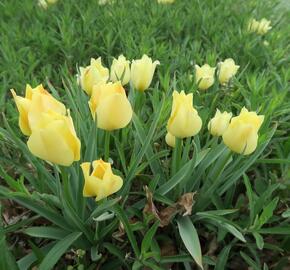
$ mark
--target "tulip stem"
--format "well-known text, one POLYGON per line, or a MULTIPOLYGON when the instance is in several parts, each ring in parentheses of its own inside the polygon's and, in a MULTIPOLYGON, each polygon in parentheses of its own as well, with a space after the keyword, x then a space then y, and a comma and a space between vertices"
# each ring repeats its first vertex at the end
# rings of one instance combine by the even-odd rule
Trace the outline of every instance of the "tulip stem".
POLYGON ((138 115, 140 110, 141 110, 142 105, 142 101, 144 93, 140 91, 136 90, 135 95, 134 110, 137 115, 138 115))
POLYGON ((104 159, 107 163, 108 162, 110 149, 110 133, 109 131, 105 131, 105 135, 104 150, 104 159))
POLYGON ((171 173, 172 176, 176 174, 178 171, 180 167, 181 158, 182 148, 182 139, 178 138, 176 138, 176 141, 175 146, 173 150, 172 162, 171 173))

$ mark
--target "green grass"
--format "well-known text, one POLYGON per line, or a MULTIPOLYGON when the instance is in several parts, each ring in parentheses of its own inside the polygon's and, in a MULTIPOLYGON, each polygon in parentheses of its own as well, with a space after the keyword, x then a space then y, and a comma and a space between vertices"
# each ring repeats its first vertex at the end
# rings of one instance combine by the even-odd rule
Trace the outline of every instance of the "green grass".
MULTIPOLYGON (((190 255, 199 257, 198 244, 189 246, 196 241, 195 230, 199 239, 205 269, 277 269, 289 265, 290 221, 289 208, 290 166, 290 97, 289 93, 290 5, 285 1, 223 0, 186 1, 178 0, 172 5, 158 5, 156 0, 123 0, 114 5, 99 6, 97 0, 79 1, 62 0, 45 10, 38 7, 36 1, 5 1, 0 1, 0 79, 0 109, 8 121, 1 117, 0 143, 1 147, 1 177, 0 198, 12 200, 30 210, 24 219, 12 224, 1 222, 0 245, 8 250, 0 259, 2 264, 13 265, 16 260, 20 269, 31 262, 53 270, 53 264, 72 245, 74 251, 81 249, 87 251, 85 256, 72 255, 73 259, 66 262, 75 266, 84 265, 84 269, 111 269, 122 264, 125 269, 166 269, 173 262, 175 269, 193 269, 196 265, 190 255), (23 94, 26 82, 34 86, 42 82, 50 90, 55 89, 63 101, 72 111, 78 135, 91 146, 91 122, 85 122, 88 118, 87 98, 76 83, 77 67, 89 65, 89 58, 101 56, 104 64, 109 67, 114 57, 123 54, 129 59, 139 59, 144 53, 161 62, 143 105, 130 126, 121 132, 113 132, 110 155, 118 172, 127 180, 119 194, 124 195, 120 203, 112 197, 97 206, 93 200, 74 202, 73 192, 80 180, 78 163, 66 171, 74 182, 69 193, 65 189, 63 202, 53 189, 53 184, 58 175, 57 168, 51 168, 28 153, 25 145, 16 138, 24 139, 17 125, 18 115, 9 90, 13 88, 23 94), (173 88, 194 93, 194 102, 205 124, 217 108, 237 114, 243 106, 265 115, 265 121, 260 132, 260 144, 255 153, 247 158, 229 154, 223 145, 214 148, 217 143, 209 137, 205 125, 201 132, 188 147, 189 154, 184 157, 182 170, 173 175, 170 169, 171 152, 164 142, 165 125, 169 115, 173 88), (189 77, 194 74, 194 64, 208 63, 212 66, 230 56, 241 67, 230 89, 223 89, 217 83, 206 92, 199 92, 189 77), (172 204, 185 192, 197 192, 192 214, 188 219, 177 214, 167 227, 156 229, 156 225, 143 215, 145 200, 144 185, 148 185, 153 194, 154 201, 160 210, 172 204), (248 20, 254 18, 260 19, 264 17, 271 20, 273 28, 263 37, 246 31, 248 20), (25 243, 25 250, 15 243, 20 237, 25 243), (118 231, 120 220, 125 230, 118 231), (118 232, 122 241, 116 240, 118 232), (206 145, 213 147, 209 152, 206 145)), ((101 131, 98 140, 99 152, 103 153, 101 131)), ((63 269, 64 257, 58 261, 58 269, 63 269)))

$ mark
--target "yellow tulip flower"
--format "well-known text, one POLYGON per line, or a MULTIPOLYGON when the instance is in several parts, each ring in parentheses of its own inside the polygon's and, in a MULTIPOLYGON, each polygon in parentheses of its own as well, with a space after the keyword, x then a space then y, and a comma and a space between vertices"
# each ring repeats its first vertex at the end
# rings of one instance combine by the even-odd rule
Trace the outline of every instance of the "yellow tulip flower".
POLYGON ((152 59, 145 54, 144 54, 141 59, 135 60, 132 61, 131 70, 131 81, 134 87, 135 88, 140 91, 145 91, 150 85, 157 65, 161 64, 159 63, 161 62, 157 61, 152 62, 152 59))
POLYGON ((225 131, 229 125, 230 120, 232 116, 232 113, 225 112, 221 113, 218 108, 215 115, 209 122, 208 125, 208 129, 213 136, 222 136, 222 135, 225 131))
POLYGON ((117 129, 123 128, 128 125, 132 118, 133 112, 132 107, 127 97, 124 89, 120 81, 114 83, 100 84, 94 86, 91 98, 89 101, 89 106, 94 120, 97 115, 97 123, 98 127, 105 130, 110 131, 117 129))
POLYGON ((258 141, 258 131, 264 120, 264 115, 257 115, 256 112, 250 112, 245 108, 243 108, 238 116, 232 118, 230 123, 228 127, 222 136, 225 144, 233 151, 244 155, 248 155, 255 151, 258 141))
POLYGON ((80 141, 77 136, 75 131, 72 119, 70 116, 71 115, 65 116, 52 111, 42 113, 38 122, 33 128, 30 136, 27 143, 28 147, 32 154, 44 160, 51 162, 55 164, 66 166, 70 166, 74 161, 78 161, 80 158, 80 151, 81 145, 80 141))
POLYGON ((184 91, 179 92, 175 91, 173 93, 173 101, 171 114, 167 124, 167 130, 174 136, 178 138, 182 138, 189 137, 196 135, 200 130, 202 125, 202 121, 197 112, 194 108, 192 104, 193 95, 191 94, 186 95, 184 91))
POLYGON ((200 90, 206 90, 214 84, 214 79, 215 67, 213 68, 208 65, 209 64, 204 64, 203 66, 195 65, 195 77, 197 85, 200 90))
POLYGON ((101 83, 106 83, 109 78, 109 70, 103 66, 101 61, 101 57, 97 59, 92 58, 91 61, 90 65, 84 68, 80 66, 80 74, 79 81, 81 86, 86 93, 90 96, 92 92, 93 86, 98 84, 101 83))
POLYGON ((46 91, 41 84, 34 88, 29 85, 26 86, 26 90, 25 97, 18 96, 12 88, 11 91, 18 110, 19 112, 19 126, 23 134, 29 136, 33 127, 38 122, 42 112, 47 112, 45 111, 51 110, 64 115, 66 113, 66 109, 64 105, 60 102, 56 100, 53 96, 46 91))
POLYGON ((123 180, 120 176, 113 174, 110 163, 104 162, 102 159, 93 161, 92 165, 93 169, 91 173, 90 170, 91 164, 88 162, 82 163, 81 166, 83 173, 85 181, 83 191, 83 197, 96 197, 96 201, 100 200, 107 197, 121 189, 123 184, 123 180))
POLYGON ((168 145, 173 148, 174 148, 176 143, 176 139, 175 136, 174 136, 169 132, 168 131, 165 137, 165 140, 167 144, 168 145))
POLYGON ((230 58, 225 60, 224 61, 219 63, 219 70, 218 74, 219 82, 222 84, 226 84, 237 72, 240 66, 236 65, 233 59, 230 58))
POLYGON ((249 24, 248 25, 248 31, 251 32, 255 32, 260 35, 263 35, 267 33, 272 27, 270 25, 271 23, 272 22, 264 18, 260 21, 258 21, 255 19, 250 20, 249 24))
POLYGON ((122 84, 122 85, 126 85, 130 80, 130 61, 126 60, 126 58, 122 55, 120 55, 117 60, 114 58, 111 66, 110 77, 111 81, 116 82, 121 80, 122 84))

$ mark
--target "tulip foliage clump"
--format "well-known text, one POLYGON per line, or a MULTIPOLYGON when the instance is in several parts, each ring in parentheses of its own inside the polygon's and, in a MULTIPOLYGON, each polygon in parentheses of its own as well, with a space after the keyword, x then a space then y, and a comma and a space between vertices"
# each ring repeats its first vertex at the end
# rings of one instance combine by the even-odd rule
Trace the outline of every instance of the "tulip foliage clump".
MULTIPOLYGON (((202 268, 203 263, 199 237, 194 224, 200 219, 215 224, 242 243, 246 241, 246 235, 257 234, 254 227, 249 231, 235 226, 224 215, 234 213, 236 209, 222 209, 222 201, 232 194, 242 176, 246 179, 245 172, 263 151, 274 132, 259 133, 265 117, 241 106, 239 114, 222 112, 216 107, 216 114, 202 115, 201 104, 197 104, 194 97, 199 92, 189 93, 184 90, 150 88, 158 62, 145 55, 139 60, 128 61, 122 54, 118 59, 114 59, 110 70, 102 65, 101 58, 91 60, 90 66, 80 69, 77 82, 67 81, 64 97, 55 96, 40 85, 33 88, 27 84, 24 98, 11 91, 19 113, 19 127, 26 139, 20 140, 6 121, 5 135, 21 149, 35 171, 27 179, 32 185, 34 190, 28 190, 23 181, 8 182, 17 190, 11 193, 8 189, 2 187, 1 192, 9 192, 9 197, 48 220, 49 224, 42 227, 30 227, 25 230, 29 234, 58 239, 41 263, 40 268, 48 263, 52 267, 62 254, 52 260, 50 256, 59 245, 67 247, 73 245, 91 254, 91 261, 98 261, 106 249, 114 254, 110 245, 105 243, 113 236, 118 247, 125 240, 130 242, 133 254, 123 264, 144 267, 148 265, 162 265, 162 258, 156 257, 159 244, 153 236, 167 227, 176 227, 192 259, 202 268), (138 234, 145 234, 140 244, 138 234), (188 243, 188 237, 194 241, 188 243), (118 243, 120 237, 124 239, 118 243)), ((196 89, 205 90, 214 83, 215 69, 205 65, 196 69, 196 89)), ((232 58, 229 63, 222 62, 219 75, 222 84, 227 83, 237 70, 232 64, 232 58)), ((117 251, 121 257, 124 251, 117 251)))
MULTIPOLYGON (((0 227, 0 247, 13 231, 17 236, 17 243, 23 243, 23 252, 11 252, 5 247, 5 254, 0 259, 0 269, 37 269, 41 270, 58 269, 151 269, 155 270, 168 269, 270 269, 266 263, 257 263, 260 252, 264 249, 283 254, 283 249, 275 247, 275 240, 267 238, 269 234, 286 235, 290 231, 288 223, 280 224, 280 219, 273 215, 277 208, 280 198, 274 194, 281 188, 279 181, 273 182, 274 177, 260 184, 259 175, 272 175, 265 166, 279 148, 271 148, 272 141, 281 141, 286 134, 277 129, 279 119, 288 109, 283 107, 279 112, 279 106, 284 101, 280 93, 264 102, 264 96, 254 99, 246 94, 245 89, 253 87, 274 89, 274 82, 267 85, 245 73, 253 72, 248 60, 242 60, 232 49, 205 57, 201 53, 192 60, 181 54, 187 43, 170 58, 160 45, 160 56, 156 51, 143 48, 127 55, 126 51, 112 55, 115 50, 109 50, 114 38, 108 37, 107 49, 110 53, 97 53, 89 59, 79 62, 66 55, 76 69, 69 68, 67 73, 58 74, 59 85, 48 79, 38 83, 33 80, 15 86, 7 95, 10 109, 3 116, 0 134, 3 153, 12 151, 14 159, 4 155, 0 167, 1 176, 0 197, 24 213, 13 223, 0 227), (174 57, 184 58, 182 62, 174 57), (14 116, 9 118, 10 110, 14 116)), ((270 22, 265 19, 258 21, 249 17, 243 31, 244 36, 262 39, 271 28, 270 22)), ((154 0, 155 12, 174 8, 178 1, 154 0)), ((111 22, 117 1, 98 1, 101 9, 108 10, 111 22)), ((41 10, 47 12, 57 8, 61 1, 41 1, 46 3, 41 10)), ((175 33, 169 36, 171 40, 183 29, 174 21, 175 33)), ((288 218, 290 213, 285 210, 285 203, 278 212, 288 218)), ((275 159, 276 164, 289 164, 288 160, 275 159)), ((82 19, 89 15, 79 13, 82 19)), ((235 45, 237 52, 242 49, 235 45)), ((160 23, 160 33, 164 26, 160 23)), ((208 37, 203 37, 205 45, 208 37)), ((63 22, 58 21, 59 28, 63 22)), ((198 32, 201 27, 193 30, 198 32)))

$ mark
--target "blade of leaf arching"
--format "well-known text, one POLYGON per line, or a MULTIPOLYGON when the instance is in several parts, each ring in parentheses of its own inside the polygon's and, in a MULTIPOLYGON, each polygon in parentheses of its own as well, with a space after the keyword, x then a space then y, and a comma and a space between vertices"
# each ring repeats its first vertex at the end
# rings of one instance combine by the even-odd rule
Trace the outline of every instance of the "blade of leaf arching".
POLYGON ((196 216, 207 219, 213 223, 217 224, 221 227, 227 231, 232 234, 241 241, 245 243, 246 241, 246 240, 243 235, 240 231, 241 229, 233 222, 227 219, 222 216, 216 215, 212 213, 208 212, 198 212, 197 211, 196 216))
POLYGON ((192 222, 188 216, 180 218, 177 222, 178 224, 179 233, 184 244, 186 248, 200 268, 203 269, 202 261, 202 257, 200 244, 197 232, 192 222))
MULTIPOLYGON (((17 261, 17 266, 18 264, 19 269, 23 270, 27 270, 33 263, 37 261, 37 258, 34 252, 32 250, 31 252, 17 261)), ((56 242, 52 242, 47 245, 39 249, 43 252, 46 253, 51 249, 51 248, 54 244, 56 242)))
POLYGON ((188 177, 191 174, 195 167, 195 163, 196 159, 194 158, 193 158, 184 165, 175 175, 159 188, 156 191, 156 193, 158 193, 162 195, 165 195, 182 181, 188 177))
MULTIPOLYGON (((146 139, 142 144, 142 146, 138 154, 130 168, 125 180, 124 188, 122 190, 121 195, 127 195, 129 191, 132 179, 134 178, 136 171, 138 168, 138 166, 152 141, 153 136, 155 131, 160 117, 164 102, 164 98, 160 104, 159 111, 156 112, 153 120, 148 133, 146 139)), ((137 116, 135 114, 133 117, 133 124, 137 116)))
POLYGON ((30 227, 23 230, 23 234, 24 233, 30 236, 39 238, 43 238, 59 240, 62 239, 70 233, 70 232, 56 227, 48 226, 38 226, 33 227, 30 227))
POLYGON ((106 242, 104 243, 103 244, 104 248, 108 250, 109 252, 110 253, 119 259, 121 265, 122 264, 127 268, 125 269, 130 269, 130 267, 129 265, 124 258, 126 257, 125 251, 121 250, 115 245, 111 244, 113 243, 106 242))
POLYGON ((2 229, 2 225, 3 226, 1 218, 2 214, 2 206, 0 203, 0 250, 1 248, 0 257, 0 269, 5 269, 16 270, 20 269, 17 266, 16 261, 14 257, 10 251, 6 242, 6 238, 4 233, 2 229))
MULTIPOLYGON (((154 175, 160 174, 162 176, 161 179, 163 179, 165 178, 161 164, 157 161, 159 160, 154 160, 150 161, 152 157, 153 155, 154 157, 154 152, 151 146, 152 145, 149 145, 145 153, 146 157, 150 164, 150 166, 154 175)), ((147 136, 140 120, 136 117, 134 120, 134 125, 136 129, 137 132, 136 133, 141 144, 142 143, 145 141, 147 136)))
POLYGON ((119 205, 114 205, 113 210, 118 218, 122 224, 123 225, 128 237, 131 244, 136 257, 139 257, 140 253, 139 247, 138 246, 137 241, 132 230, 128 219, 126 215, 122 209, 119 205))
POLYGON ((144 237, 141 246, 141 254, 145 254, 148 250, 149 249, 153 238, 157 230, 159 225, 159 221, 156 221, 152 226, 147 232, 144 237))
POLYGON ((100 215, 106 211, 111 209, 115 204, 119 202, 121 198, 119 197, 114 199, 105 201, 98 205, 97 205, 96 209, 92 212, 90 216, 87 220, 86 223, 89 223, 93 218, 97 218, 100 215))
POLYGON ((31 210, 54 223, 56 225, 64 229, 70 229, 71 227, 62 216, 58 214, 58 213, 47 208, 40 203, 26 196, 21 195, 17 194, 11 194, 11 199, 15 200, 15 201, 31 210))
POLYGON ((217 270, 224 270, 226 266, 228 259, 229 254, 232 246, 231 245, 227 245, 229 246, 224 247, 220 253, 219 252, 218 259, 216 265, 214 269, 217 270))
POLYGON ((61 240, 56 243, 50 250, 45 257, 39 266, 38 270, 48 270, 53 269, 53 267, 57 262, 59 259, 68 249, 82 234, 81 232, 73 232, 61 240))

